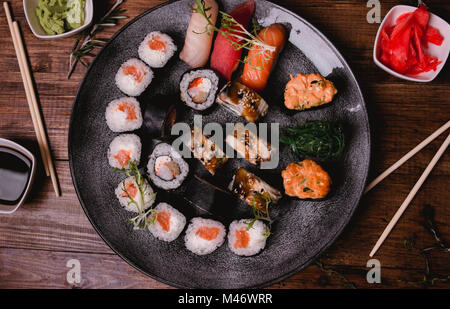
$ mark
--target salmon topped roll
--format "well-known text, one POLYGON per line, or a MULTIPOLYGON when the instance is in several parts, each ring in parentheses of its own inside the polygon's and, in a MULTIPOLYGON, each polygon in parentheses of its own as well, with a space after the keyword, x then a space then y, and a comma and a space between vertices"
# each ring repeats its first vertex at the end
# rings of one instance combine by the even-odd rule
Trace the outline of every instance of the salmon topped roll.
POLYGON ((284 94, 285 100, 285 105, 288 109, 297 110, 303 110, 322 105, 331 102, 337 91, 332 81, 326 80, 321 74, 297 74, 296 78, 290 75, 291 80, 287 83, 284 94))
POLYGON ((221 223, 217 221, 209 219, 199 218, 193 218, 190 224, 187 229, 185 237, 185 244, 187 249, 194 253, 198 255, 203 255, 210 254, 223 244, 226 234, 225 226, 221 223))
POLYGON ((134 162, 138 165, 140 160, 141 152, 142 147, 140 138, 134 134, 123 134, 114 138, 109 147, 108 152, 108 158, 110 166, 114 168, 124 168, 128 169, 130 162, 134 162))
POLYGON ((263 250, 266 244, 267 236, 268 232, 268 228, 261 220, 257 220, 250 226, 251 219, 243 219, 239 220, 236 220, 231 223, 229 227, 228 240, 228 246, 231 251, 237 255, 246 256, 251 256, 256 254, 263 250))
POLYGON ((328 173, 317 163, 309 159, 306 159, 297 163, 290 163, 282 173, 282 177, 286 195, 297 197, 301 199, 317 199, 326 197, 330 190, 330 186, 332 182, 328 173))
POLYGON ((147 180, 144 180, 140 189, 138 185, 134 176, 131 176, 120 182, 115 191, 116 196, 123 207, 128 211, 137 213, 147 209, 154 203, 154 199, 153 190, 149 184, 147 180))
POLYGON ((151 67, 156 68, 161 68, 165 66, 170 59, 175 53, 177 49, 177 47, 174 43, 171 37, 164 33, 157 31, 153 31, 148 34, 141 43, 138 50, 139 57, 151 67))
POLYGON ((135 98, 129 97, 125 97, 119 99, 113 100, 108 106, 105 113, 105 117, 107 122, 108 127, 114 132, 119 132, 132 131, 138 129, 142 126, 143 120, 141 111, 139 103, 135 98))
POLYGON ((183 230, 186 223, 186 219, 184 215, 176 209, 170 205, 166 203, 159 203, 154 209, 154 214, 152 215, 153 223, 148 226, 149 231, 151 232, 153 236, 163 241, 170 242, 176 239, 180 235, 183 230))
POLYGON ((138 59, 132 58, 125 62, 121 66, 116 74, 115 79, 117 87, 125 94, 131 96, 139 96, 148 86, 151 82, 153 78, 153 72, 145 63, 138 59))

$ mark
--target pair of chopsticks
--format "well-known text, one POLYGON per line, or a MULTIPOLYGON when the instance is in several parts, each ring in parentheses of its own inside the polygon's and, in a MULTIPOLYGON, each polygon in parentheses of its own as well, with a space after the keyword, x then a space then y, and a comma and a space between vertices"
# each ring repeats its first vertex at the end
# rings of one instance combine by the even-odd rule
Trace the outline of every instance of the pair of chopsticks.
MULTIPOLYGON (((449 145, 450 141, 450 134, 449 134, 428 165, 410 192, 385 229, 370 253, 369 256, 373 257, 390 233, 420 188, 438 161, 449 145)), ((447 130, 450 126, 450 120, 427 138, 400 159, 367 186, 364 193, 369 191, 391 173, 426 146, 437 137, 447 130)))
POLYGON ((3 2, 3 6, 5 11, 15 51, 18 61, 29 107, 32 120, 38 143, 46 175, 51 177, 51 180, 57 197, 61 195, 56 176, 55 168, 53 163, 49 146, 43 123, 38 105, 32 77, 26 55, 20 30, 17 21, 12 21, 11 13, 7 2, 3 2))

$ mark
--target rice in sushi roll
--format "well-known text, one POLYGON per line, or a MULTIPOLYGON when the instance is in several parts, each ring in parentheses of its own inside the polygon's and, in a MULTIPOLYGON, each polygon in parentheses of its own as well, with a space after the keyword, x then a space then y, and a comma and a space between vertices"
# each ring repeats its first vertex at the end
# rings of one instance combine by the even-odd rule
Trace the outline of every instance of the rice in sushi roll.
POLYGON ((194 253, 198 255, 203 255, 210 254, 223 244, 226 235, 226 231, 224 225, 217 221, 209 219, 199 218, 193 218, 186 232, 185 239, 185 245, 187 249, 194 253))
POLYGON ((148 86, 151 82, 153 78, 153 72, 145 63, 140 60, 136 58, 132 58, 122 64, 115 76, 115 81, 118 88, 124 93, 130 96, 139 96, 148 86))
POLYGON ((117 99, 110 102, 106 109, 105 116, 108 127, 114 132, 121 132, 132 131, 138 129, 142 126, 143 120, 141 111, 139 103, 135 98, 129 97, 122 97, 124 98, 117 99))
POLYGON ((263 250, 266 244, 267 235, 267 226, 260 220, 256 220, 249 230, 248 228, 248 224, 252 219, 242 219, 240 220, 236 220, 231 223, 229 227, 228 238, 228 246, 230 250, 234 253, 238 255, 245 256, 251 256, 256 254, 263 250))
POLYGON ((150 186, 147 180, 143 179, 143 184, 141 185, 142 195, 134 176, 132 176, 127 178, 120 182, 115 191, 116 196, 121 204, 127 211, 134 212, 141 212, 147 209, 154 203, 154 199, 153 190, 150 186))
POLYGON ((214 104, 216 95, 218 88, 219 79, 214 71, 206 69, 200 70, 193 70, 186 73, 183 76, 180 83, 180 95, 181 99, 187 106, 200 111, 205 110, 214 104))
POLYGON ((151 181, 158 187, 165 190, 177 189, 183 182, 187 176, 189 171, 189 166, 179 153, 174 150, 171 145, 164 143, 159 143, 154 149, 150 157, 147 168, 151 181))
POLYGON ((141 43, 138 49, 139 57, 151 67, 156 68, 160 68, 164 67, 171 57, 173 56, 177 49, 177 47, 174 43, 171 37, 166 34, 162 33, 158 31, 155 31, 148 34, 141 43))
POLYGON ((114 138, 110 144, 108 151, 108 160, 111 167, 116 168, 129 168, 129 163, 134 161, 137 165, 140 162, 141 150, 142 147, 140 139, 137 135, 133 134, 123 134, 114 138))
POLYGON ((156 218, 152 217, 155 219, 153 223, 148 226, 149 231, 151 232, 153 236, 163 241, 170 242, 176 239, 180 235, 183 230, 186 223, 186 219, 184 215, 173 207, 166 203, 159 203, 154 209, 156 218))

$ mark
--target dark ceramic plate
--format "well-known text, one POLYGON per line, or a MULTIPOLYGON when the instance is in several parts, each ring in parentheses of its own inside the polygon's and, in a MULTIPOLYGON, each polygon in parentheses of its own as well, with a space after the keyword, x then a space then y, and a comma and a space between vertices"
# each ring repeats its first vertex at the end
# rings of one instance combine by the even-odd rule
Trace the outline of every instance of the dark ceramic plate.
MULTIPOLYGON (((112 100, 123 96, 114 84, 114 76, 122 62, 137 55, 138 45, 148 32, 157 30, 170 34, 181 51, 189 19, 188 1, 172 1, 154 8, 135 19, 118 32, 96 58, 82 82, 73 108, 69 133, 69 154, 72 177, 82 207, 96 230, 109 246, 130 264, 153 278, 176 287, 193 288, 226 288, 263 287, 284 279, 298 272, 308 265, 335 240, 350 219, 357 206, 363 191, 369 166, 370 148, 369 127, 365 104, 357 82, 346 62, 333 45, 316 29, 302 18, 279 6, 266 1, 256 1, 256 16, 259 24, 283 23, 290 31, 289 41, 281 55, 263 97, 270 103, 269 114, 261 121, 280 123, 281 128, 311 119, 339 120, 345 124, 347 142, 344 155, 337 161, 323 164, 333 179, 333 193, 323 201, 306 201, 285 197, 273 209, 272 217, 276 219, 272 229, 273 234, 268 239, 265 250, 253 257, 239 257, 230 252, 226 243, 210 255, 197 257, 184 247, 184 233, 172 243, 159 242, 147 231, 134 231, 126 221, 132 215, 120 206, 114 195, 114 189, 124 176, 109 167, 106 155, 109 144, 116 135, 108 129, 104 116, 106 106, 112 100), (294 113, 287 110, 283 104, 283 89, 289 78, 288 74, 318 72, 334 82, 339 92, 332 103, 318 109, 294 113)), ((199 182, 193 175, 199 174, 218 186, 225 186, 239 166, 246 167, 277 188, 282 189, 281 171, 291 162, 298 160, 287 147, 281 146, 279 167, 273 170, 258 170, 241 159, 233 159, 214 177, 207 177, 204 168, 194 160, 189 160, 191 172, 183 186, 170 195, 160 191, 157 201, 168 201, 186 215, 187 219, 199 215, 211 217, 221 221, 226 225, 232 220, 250 216, 249 207, 225 193, 213 192, 209 186, 199 182)), ((175 56, 163 69, 155 70, 155 77, 151 85, 138 99, 142 105, 151 104, 151 96, 156 93, 176 94, 181 74, 190 68, 175 56)), ((217 106, 203 116, 204 123, 214 121, 222 123, 241 121, 221 107, 217 106)), ((141 130, 137 132, 143 142, 142 167, 146 166, 153 141, 141 130)), ((228 11, 242 0, 222 0, 222 10, 228 11)), ((186 121, 192 121, 193 112, 184 114, 186 121)))

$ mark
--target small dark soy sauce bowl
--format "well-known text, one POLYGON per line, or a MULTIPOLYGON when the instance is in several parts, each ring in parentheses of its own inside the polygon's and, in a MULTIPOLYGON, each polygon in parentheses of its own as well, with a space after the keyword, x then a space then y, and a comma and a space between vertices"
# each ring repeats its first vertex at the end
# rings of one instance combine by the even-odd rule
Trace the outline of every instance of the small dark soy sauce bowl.
POLYGON ((16 143, 6 139, 0 138, 0 214, 10 214, 16 211, 25 201, 30 191, 34 178, 36 170, 36 161, 34 155, 24 147, 16 143))

